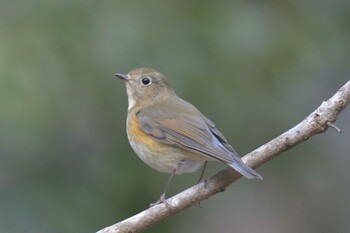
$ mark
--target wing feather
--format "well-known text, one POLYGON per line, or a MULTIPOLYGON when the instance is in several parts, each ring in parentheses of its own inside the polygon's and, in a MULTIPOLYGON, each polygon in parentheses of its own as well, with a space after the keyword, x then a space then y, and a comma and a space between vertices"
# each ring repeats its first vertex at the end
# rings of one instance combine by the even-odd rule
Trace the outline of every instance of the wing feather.
POLYGON ((174 111, 170 111, 154 112, 156 109, 145 109, 137 115, 142 130, 160 142, 171 145, 200 154, 208 158, 222 161, 228 163, 234 162, 234 155, 230 154, 235 151, 227 142, 223 135, 218 131, 212 123, 208 123, 208 119, 201 114, 196 116, 188 114, 174 113, 174 111))

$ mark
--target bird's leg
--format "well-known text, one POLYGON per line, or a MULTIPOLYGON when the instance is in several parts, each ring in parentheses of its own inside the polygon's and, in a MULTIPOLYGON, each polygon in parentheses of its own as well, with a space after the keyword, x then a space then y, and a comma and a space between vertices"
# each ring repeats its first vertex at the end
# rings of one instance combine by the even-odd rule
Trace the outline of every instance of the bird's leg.
MULTIPOLYGON (((205 162, 202 169, 200 176, 197 182, 198 185, 201 181, 202 182, 204 183, 204 188, 206 188, 206 179, 203 179, 205 170, 207 163, 207 161, 205 161, 205 162)), ((199 208, 203 207, 201 206, 201 202, 198 202, 198 203, 199 208)))
POLYGON ((207 182, 205 181, 207 180, 203 179, 205 170, 207 163, 207 161, 205 161, 204 165, 201 172, 200 176, 197 182, 197 184, 203 181, 205 183, 207 182))
POLYGON ((170 205, 167 201, 165 197, 168 187, 169 189, 170 183, 171 183, 176 172, 176 168, 174 168, 165 186, 164 190, 160 196, 159 200, 157 202, 153 203, 150 204, 151 207, 162 203, 166 204, 167 206, 171 206, 170 205))

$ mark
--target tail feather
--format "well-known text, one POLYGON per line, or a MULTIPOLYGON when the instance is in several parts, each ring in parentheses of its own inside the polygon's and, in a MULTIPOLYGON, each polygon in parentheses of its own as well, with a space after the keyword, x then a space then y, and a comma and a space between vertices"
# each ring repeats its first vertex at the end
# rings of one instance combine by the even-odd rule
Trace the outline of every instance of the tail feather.
POLYGON ((245 164, 244 163, 240 158, 235 158, 235 161, 229 164, 228 165, 234 169, 242 175, 248 179, 258 179, 262 180, 263 179, 262 176, 255 171, 251 168, 245 164))

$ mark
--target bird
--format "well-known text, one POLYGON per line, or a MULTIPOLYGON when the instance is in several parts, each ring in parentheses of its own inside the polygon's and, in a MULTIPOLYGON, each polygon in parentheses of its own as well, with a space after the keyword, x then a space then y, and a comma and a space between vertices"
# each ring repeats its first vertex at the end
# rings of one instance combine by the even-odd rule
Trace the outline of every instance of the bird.
POLYGON ((202 178, 207 161, 220 161, 226 164, 248 179, 262 179, 262 176, 244 163, 222 133, 216 128, 215 124, 200 112, 195 106, 179 97, 174 90, 166 76, 154 69, 150 68, 136 68, 126 74, 118 73, 114 75, 125 82, 128 99, 128 110, 126 124, 128 140, 134 151, 142 161, 152 168, 160 172, 171 174, 158 201, 152 205, 163 203, 167 204, 166 197, 167 190, 175 174, 191 173, 196 171, 203 167, 201 178, 202 178))

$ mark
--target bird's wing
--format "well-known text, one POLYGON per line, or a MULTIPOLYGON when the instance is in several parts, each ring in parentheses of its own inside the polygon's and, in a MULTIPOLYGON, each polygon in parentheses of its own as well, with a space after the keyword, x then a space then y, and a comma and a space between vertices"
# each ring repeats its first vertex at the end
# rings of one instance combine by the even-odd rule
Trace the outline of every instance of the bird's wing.
POLYGON ((234 149, 228 142, 227 140, 221 132, 217 129, 215 125, 211 120, 204 116, 203 117, 206 123, 211 131, 218 139, 226 149, 230 151, 237 156, 238 156, 238 154, 234 149))
POLYGON ((141 129, 150 136, 162 143, 168 144, 203 155, 203 156, 229 163, 233 162, 236 154, 231 146, 227 142, 223 135, 215 128, 215 125, 201 114, 181 113, 178 111, 170 110, 160 111, 156 109, 145 109, 138 113, 137 117, 140 123, 141 129))

